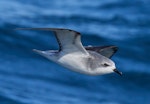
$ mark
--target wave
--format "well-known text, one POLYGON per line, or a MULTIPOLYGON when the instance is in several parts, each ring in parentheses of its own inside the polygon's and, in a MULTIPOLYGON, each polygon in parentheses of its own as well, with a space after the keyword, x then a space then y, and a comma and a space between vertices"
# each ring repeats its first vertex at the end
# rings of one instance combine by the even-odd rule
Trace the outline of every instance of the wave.
POLYGON ((17 100, 12 99, 7 97, 4 97, 4 95, 1 96, 0 94, 0 99, 1 103, 6 104, 26 104, 21 102, 20 102, 17 100))

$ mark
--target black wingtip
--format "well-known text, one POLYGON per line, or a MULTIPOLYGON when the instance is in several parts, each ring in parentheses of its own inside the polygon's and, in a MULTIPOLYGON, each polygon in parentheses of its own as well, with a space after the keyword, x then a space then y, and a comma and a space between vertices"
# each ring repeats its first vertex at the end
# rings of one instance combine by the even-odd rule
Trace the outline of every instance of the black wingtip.
POLYGON ((117 52, 119 48, 120 47, 114 46, 112 46, 112 47, 115 53, 116 52, 117 52))

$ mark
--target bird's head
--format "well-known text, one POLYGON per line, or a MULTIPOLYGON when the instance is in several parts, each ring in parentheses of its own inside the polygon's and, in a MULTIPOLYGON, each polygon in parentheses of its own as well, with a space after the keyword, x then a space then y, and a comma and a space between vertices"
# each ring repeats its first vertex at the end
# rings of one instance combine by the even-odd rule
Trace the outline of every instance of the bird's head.
POLYGON ((106 57, 102 57, 103 60, 101 61, 99 66, 97 70, 98 72, 99 73, 104 74, 113 73, 114 72, 120 75, 121 76, 122 76, 122 72, 118 71, 114 62, 110 59, 106 57))

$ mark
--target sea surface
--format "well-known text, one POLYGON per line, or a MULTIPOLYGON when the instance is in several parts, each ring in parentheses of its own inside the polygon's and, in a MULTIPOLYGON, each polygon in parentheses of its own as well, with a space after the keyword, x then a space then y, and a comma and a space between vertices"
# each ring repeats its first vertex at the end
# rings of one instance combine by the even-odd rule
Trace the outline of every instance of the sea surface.
POLYGON ((0 104, 150 104, 150 28, 150 0, 0 0, 0 104), (104 45, 115 45, 119 47, 118 52, 113 56, 112 60, 114 60, 118 69, 123 72, 123 78, 114 73, 100 76, 90 76, 81 74, 71 71, 36 54, 31 50, 34 49, 47 50, 54 49, 58 49, 58 45, 52 32, 38 31, 13 30, 16 28, 23 28, 31 27, 46 27, 69 28, 81 32, 83 45, 101 46, 104 45))

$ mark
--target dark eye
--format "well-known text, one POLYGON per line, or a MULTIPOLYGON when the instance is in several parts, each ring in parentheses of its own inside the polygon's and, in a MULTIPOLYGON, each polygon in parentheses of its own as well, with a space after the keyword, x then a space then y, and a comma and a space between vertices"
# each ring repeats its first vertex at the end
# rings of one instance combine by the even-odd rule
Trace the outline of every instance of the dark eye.
POLYGON ((110 66, 106 63, 102 64, 105 66, 110 66))

